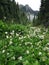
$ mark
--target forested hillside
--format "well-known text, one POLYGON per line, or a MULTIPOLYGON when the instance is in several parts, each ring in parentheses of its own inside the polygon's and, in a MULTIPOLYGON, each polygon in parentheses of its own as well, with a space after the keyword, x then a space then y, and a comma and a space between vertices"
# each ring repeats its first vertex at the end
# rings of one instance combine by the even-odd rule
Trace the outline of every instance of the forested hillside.
POLYGON ((25 14, 25 13, 20 11, 18 3, 16 4, 15 0, 1 0, 0 3, 0 19, 4 21, 8 21, 9 23, 9 21, 13 23, 15 20, 16 23, 20 23, 25 24, 24 22, 26 21, 27 23, 27 18, 25 14))

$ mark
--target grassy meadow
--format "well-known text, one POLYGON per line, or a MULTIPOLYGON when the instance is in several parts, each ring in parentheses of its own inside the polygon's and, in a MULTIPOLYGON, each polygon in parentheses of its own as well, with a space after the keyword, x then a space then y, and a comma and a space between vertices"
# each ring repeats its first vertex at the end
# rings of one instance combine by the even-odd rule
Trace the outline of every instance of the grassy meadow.
POLYGON ((1 20, 0 23, 0 65, 49 65, 49 28, 45 28, 44 26, 36 26, 34 27, 30 25, 24 26, 26 25, 16 24, 10 24, 6 25, 8 24, 2 22, 1 20))

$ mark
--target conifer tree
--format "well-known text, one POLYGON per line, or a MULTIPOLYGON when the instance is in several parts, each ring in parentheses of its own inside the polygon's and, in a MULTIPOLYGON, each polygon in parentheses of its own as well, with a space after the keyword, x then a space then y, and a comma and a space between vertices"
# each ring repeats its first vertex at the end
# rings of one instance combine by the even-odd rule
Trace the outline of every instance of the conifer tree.
POLYGON ((39 18, 41 22, 42 25, 43 23, 46 27, 48 23, 49 25, 49 0, 41 0, 41 5, 40 10, 40 14, 39 18))
POLYGON ((26 13, 24 13, 20 11, 18 3, 16 4, 15 0, 1 0, 0 3, 0 19, 1 19, 6 22, 7 20, 8 24, 10 22, 14 23, 12 22, 21 23, 23 21, 24 24, 26 20, 27 22, 27 18, 25 14, 26 13))

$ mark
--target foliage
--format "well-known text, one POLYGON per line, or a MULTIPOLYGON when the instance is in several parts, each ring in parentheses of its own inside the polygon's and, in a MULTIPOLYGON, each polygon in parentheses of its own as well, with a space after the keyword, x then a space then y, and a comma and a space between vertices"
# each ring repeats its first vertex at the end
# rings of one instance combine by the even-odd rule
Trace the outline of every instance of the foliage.
POLYGON ((27 26, 20 24, 10 24, 6 25, 8 24, 2 22, 1 20, 0 23, 0 65, 49 65, 49 30, 47 27, 46 29, 43 27, 32 27, 28 25, 29 26, 27 26))
POLYGON ((39 22, 47 27, 48 25, 49 27, 49 6, 48 8, 49 4, 49 0, 41 0, 41 5, 40 9, 39 18, 41 22, 39 22))
POLYGON ((0 20, 2 20, 7 23, 16 23, 26 24, 25 20, 26 21, 27 21, 27 17, 24 12, 21 12, 19 8, 19 4, 14 1, 16 0, 3 0, 1 1, 0 2, 0 20), (11 22, 9 22, 9 21, 10 21, 11 22))

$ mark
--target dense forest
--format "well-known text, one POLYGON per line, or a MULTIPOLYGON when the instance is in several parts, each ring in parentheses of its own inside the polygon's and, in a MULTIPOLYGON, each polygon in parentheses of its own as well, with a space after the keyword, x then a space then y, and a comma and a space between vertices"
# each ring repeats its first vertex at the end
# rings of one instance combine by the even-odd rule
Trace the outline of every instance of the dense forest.
POLYGON ((16 23, 19 23, 26 24, 24 23, 26 21, 27 23, 27 18, 25 14, 25 13, 20 11, 18 3, 16 4, 15 0, 1 0, 0 3, 0 19, 4 21, 8 21, 8 24, 10 20, 13 24, 14 20, 16 23), (24 20, 25 18, 25 21, 24 20))
POLYGON ((41 3, 40 12, 39 16, 40 14, 39 18, 41 22, 39 23, 45 25, 45 26, 49 26, 49 0, 41 0, 41 3))
POLYGON ((45 25, 43 26, 48 27, 49 25, 49 6, 48 8, 49 4, 49 0, 41 0, 41 4, 40 9, 38 14, 38 18, 36 20, 34 16, 33 22, 33 25, 45 25))
MULTIPOLYGON (((14 1, 16 0, 1 0, 0 3, 0 19, 4 21, 8 21, 9 24, 9 21, 14 22, 15 21, 17 23, 27 24, 26 23, 28 24, 29 23, 26 15, 24 12, 19 9, 19 4, 14 1), (27 23, 27 22, 28 22, 28 23, 27 23)), ((49 6, 48 8, 49 4, 49 1, 47 0, 41 0, 41 4, 40 9, 38 16, 37 23, 36 20, 34 21, 35 18, 33 19, 33 23, 38 24, 36 25, 42 24, 46 26, 49 26, 49 6)))

